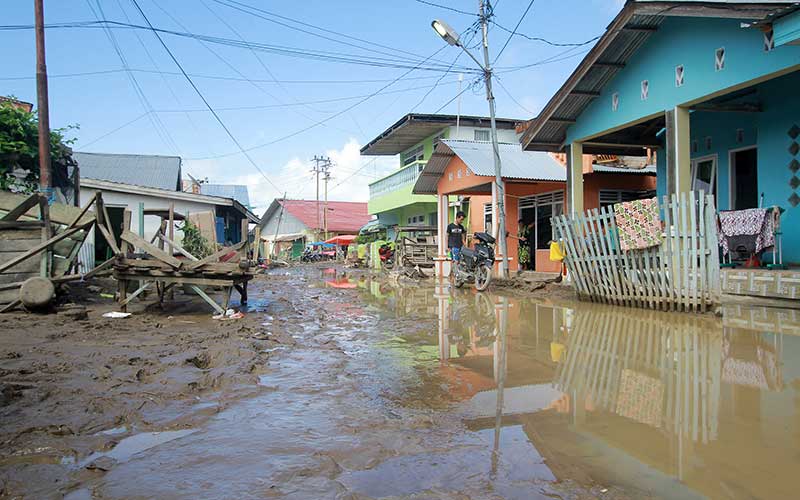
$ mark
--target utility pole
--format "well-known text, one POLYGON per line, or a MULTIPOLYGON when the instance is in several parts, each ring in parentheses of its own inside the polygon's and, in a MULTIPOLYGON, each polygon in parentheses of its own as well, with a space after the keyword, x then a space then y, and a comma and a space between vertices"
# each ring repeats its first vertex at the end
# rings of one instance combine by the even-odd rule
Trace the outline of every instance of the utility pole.
POLYGON ((333 166, 329 158, 323 166, 324 194, 323 223, 324 227, 324 237, 327 241, 328 237, 328 182, 331 178, 330 168, 333 166))
POLYGON ((324 211, 320 211, 320 174, 323 174, 323 179, 325 182, 325 210, 327 210, 327 191, 328 169, 330 166, 330 159, 324 156, 319 156, 315 155, 313 159, 314 165, 311 171, 316 175, 316 201, 317 223, 316 231, 317 233, 317 239, 319 239, 320 230, 325 227, 326 240, 327 238, 327 217, 324 211))
POLYGON ((460 40, 459 34, 443 21, 436 19, 431 23, 432 27, 442 39, 450 45, 460 47, 483 71, 486 89, 486 95, 489 105, 491 129, 491 140, 493 149, 495 178, 495 186, 494 193, 496 197, 498 228, 497 240, 500 254, 502 258, 500 270, 500 278, 508 277, 508 263, 505 216, 505 201, 504 184, 502 178, 501 160, 499 150, 495 113, 495 102, 492 90, 492 70, 489 58, 488 43, 488 18, 485 12, 485 5, 488 0, 479 0, 479 14, 482 32, 483 57, 484 61, 480 61, 464 46, 460 40))
POLYGON ((47 71, 46 67, 44 23, 43 0, 34 0, 35 14, 36 55, 37 65, 36 75, 37 85, 38 138, 40 181, 40 192, 47 197, 48 203, 52 203, 53 199, 51 172, 50 137, 47 71))
POLYGON ((497 199, 498 233, 497 238, 499 245, 499 252, 502 256, 501 269, 501 278, 508 278, 508 263, 505 214, 505 191, 502 176, 495 113, 495 101, 492 89, 492 69, 490 63, 488 47, 488 20, 485 14, 485 0, 479 0, 479 10, 482 30, 485 80, 487 100, 489 104, 492 143, 494 156, 494 164, 497 199))

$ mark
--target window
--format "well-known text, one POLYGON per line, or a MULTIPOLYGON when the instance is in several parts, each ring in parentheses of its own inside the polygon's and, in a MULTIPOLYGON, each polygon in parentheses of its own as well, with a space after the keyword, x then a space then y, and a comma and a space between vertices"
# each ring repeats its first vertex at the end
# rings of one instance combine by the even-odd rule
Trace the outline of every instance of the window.
POLYGON ((485 203, 484 206, 484 232, 492 234, 492 224, 493 208, 491 203, 485 203))
POLYGON ((478 129, 474 130, 474 140, 477 141, 487 142, 490 141, 490 131, 485 129, 478 129))
POLYGON ((599 190, 599 200, 601 208, 618 203, 642 199, 652 198, 656 196, 656 192, 652 190, 644 190, 640 191, 632 190, 599 190))
POLYGON ((692 160, 692 190, 696 191, 701 190, 708 194, 716 195, 717 175, 717 157, 715 156, 700 158, 692 160))
POLYGON ((534 239, 537 249, 545 249, 549 248, 549 242, 553 239, 551 218, 563 214, 564 196, 564 191, 555 191, 521 198, 519 202, 519 218, 527 222, 534 222, 534 239))
POLYGON ((424 159, 424 145, 419 145, 409 150, 403 154, 403 165, 405 166, 410 164, 416 161, 420 161, 424 159))

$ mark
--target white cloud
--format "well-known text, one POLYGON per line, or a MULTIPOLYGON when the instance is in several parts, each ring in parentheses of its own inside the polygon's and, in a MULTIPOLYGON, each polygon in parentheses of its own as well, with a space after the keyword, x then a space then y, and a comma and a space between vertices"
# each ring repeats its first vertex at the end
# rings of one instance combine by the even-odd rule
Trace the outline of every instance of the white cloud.
MULTIPOLYGON (((308 159, 314 157, 314 151, 309 151, 302 159, 298 156, 291 159, 275 173, 265 172, 282 193, 276 195, 276 189, 258 172, 222 177, 221 173, 231 170, 217 160, 188 160, 184 162, 183 171, 199 179, 207 178, 213 183, 240 184, 248 186, 249 197, 256 213, 259 214, 268 207, 272 200, 286 192, 287 197, 297 199, 314 199, 316 195, 315 177, 311 171, 312 164, 308 159)), ((331 170, 332 177, 329 183, 329 200, 340 201, 367 201, 369 195, 368 184, 374 180, 385 175, 399 165, 396 156, 367 158, 360 155, 361 144, 352 138, 339 149, 329 149, 324 154, 330 158, 334 165, 331 170)), ((323 197, 323 184, 321 180, 320 185, 320 197, 323 197)))

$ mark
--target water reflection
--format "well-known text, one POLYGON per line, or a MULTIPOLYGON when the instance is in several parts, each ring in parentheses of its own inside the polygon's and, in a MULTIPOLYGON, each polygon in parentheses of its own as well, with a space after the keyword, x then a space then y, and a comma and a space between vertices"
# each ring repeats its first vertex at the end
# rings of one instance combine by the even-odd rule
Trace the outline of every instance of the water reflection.
POLYGON ((521 459, 519 453, 541 454, 554 477, 560 480, 587 480, 659 497, 764 498, 787 498, 796 496, 792 473, 800 468, 800 318, 797 311, 727 308, 723 318, 639 310, 589 304, 571 304, 567 307, 438 286, 421 301, 396 290, 395 307, 428 311, 435 304, 440 372, 469 430, 494 433, 491 469, 496 475, 498 464, 521 459), (524 431, 532 447, 503 450, 503 433, 524 431))

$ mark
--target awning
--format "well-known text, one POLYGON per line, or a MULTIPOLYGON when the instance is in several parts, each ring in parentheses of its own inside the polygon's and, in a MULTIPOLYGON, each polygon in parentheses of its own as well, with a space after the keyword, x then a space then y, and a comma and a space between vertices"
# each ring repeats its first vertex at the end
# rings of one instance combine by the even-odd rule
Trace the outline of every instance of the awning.
POLYGON ((325 241, 325 243, 336 244, 334 245, 345 246, 349 245, 356 239, 357 235, 340 235, 331 238, 325 241))
POLYGON ((371 220, 366 224, 359 229, 359 234, 367 234, 376 233, 382 230, 385 230, 387 226, 379 221, 379 219, 375 219, 371 220))

